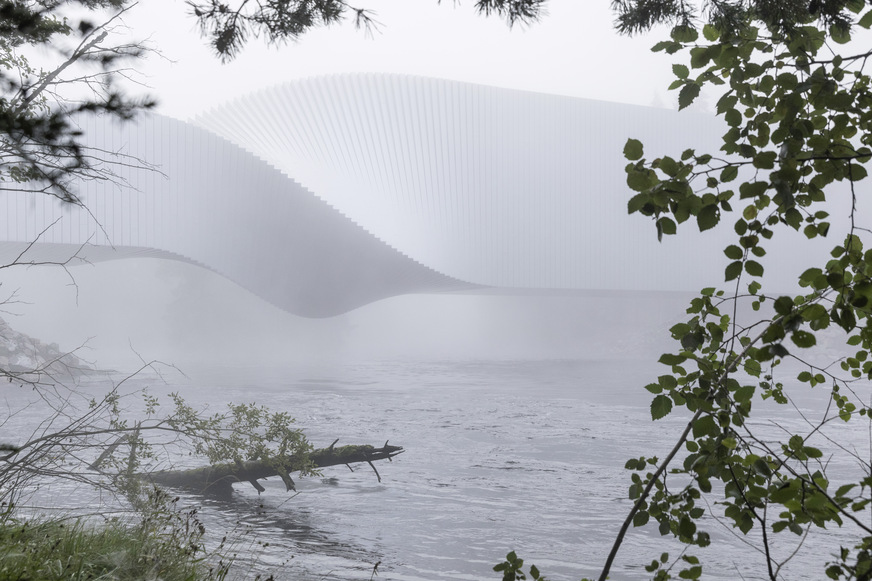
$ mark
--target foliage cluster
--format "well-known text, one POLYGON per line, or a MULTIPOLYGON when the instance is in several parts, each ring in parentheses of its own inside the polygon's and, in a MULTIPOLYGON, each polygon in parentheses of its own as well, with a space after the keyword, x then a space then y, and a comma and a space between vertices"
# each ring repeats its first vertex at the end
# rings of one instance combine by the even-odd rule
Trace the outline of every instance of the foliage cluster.
MULTIPOLYGON (((872 24, 872 9, 862 1, 806 2, 710 2, 694 13, 689 6, 643 0, 619 3, 619 29, 636 32, 667 21, 673 24, 669 39, 657 43, 652 50, 683 57, 673 68, 680 109, 689 106, 706 86, 720 93, 716 107, 726 126, 719 152, 687 151, 646 160, 642 143, 630 138, 625 147, 627 183, 634 192, 627 210, 652 218, 658 238, 672 234, 692 218, 700 232, 714 228, 730 217, 735 240, 724 249, 726 289, 705 288, 686 310, 690 318, 669 329, 678 349, 659 359, 670 371, 646 387, 654 396, 650 410, 654 421, 684 407, 691 418, 668 457, 631 459, 625 466, 634 472, 628 495, 636 501, 605 567, 604 578, 628 525, 642 526, 653 520, 662 535, 671 535, 690 546, 705 547, 712 541, 707 529, 714 520, 745 535, 756 529, 767 576, 775 581, 812 529, 850 524, 858 531, 853 544, 822 560, 820 574, 833 579, 866 579, 870 570, 872 473, 869 458, 829 429, 835 422, 869 422, 872 336, 872 254, 857 195, 872 155, 872 93, 865 65, 872 51, 857 49, 851 38, 872 24), (835 237, 829 259, 795 274, 800 292, 790 295, 768 294, 764 273, 780 265, 765 262, 772 239, 784 230, 799 232, 808 239, 835 237), (777 438, 751 415, 764 399, 795 408, 804 428, 780 426, 777 438), (801 385, 830 391, 823 408, 808 418, 792 401, 801 385), (841 337, 847 356, 821 362, 820 337, 841 337), (773 534, 796 534, 796 548, 779 555, 772 545, 773 534), (858 469, 831 475, 830 463, 836 454, 847 455, 858 469), (749 304, 756 315, 742 320, 739 303, 749 304), (849 214, 847 221, 830 213, 841 205, 849 214)), ((682 563, 678 577, 693 580, 704 574, 701 559, 684 552, 678 561, 655 560, 647 567, 655 579, 671 579, 674 565, 682 563)))
POLYGON ((83 387, 68 389, 60 384, 40 393, 41 403, 45 410, 45 418, 38 432, 29 439, 16 443, 0 460, 0 500, 7 505, 19 504, 20 496, 47 478, 57 478, 123 493, 136 507, 144 501, 141 474, 161 466, 160 459, 171 451, 179 457, 195 454, 213 464, 259 460, 288 472, 299 471, 303 476, 317 474, 309 457, 312 446, 287 412, 273 412, 264 407, 251 404, 230 404, 224 413, 193 409, 179 394, 171 394, 173 405, 163 413, 158 399, 150 394, 137 392, 122 393, 122 384, 113 386, 105 395, 84 402, 83 387))
POLYGON ((212 465, 226 462, 259 461, 276 469, 277 473, 299 472, 303 476, 319 474, 308 456, 313 448, 301 430, 294 427, 295 419, 286 412, 274 412, 264 406, 253 404, 228 404, 228 411, 205 417, 185 403, 178 394, 170 394, 174 404, 173 413, 164 420, 169 427, 179 430, 190 437, 195 453, 206 458, 212 465))
MULTIPOLYGON (((229 2, 222 0, 187 0, 192 12, 197 20, 203 35, 207 37, 217 56, 226 62, 236 56, 250 37, 263 36, 269 44, 276 44, 296 40, 306 32, 317 27, 334 25, 342 21, 349 13, 353 15, 355 26, 370 31, 377 26, 373 11, 365 7, 352 6, 345 0, 323 0, 315 2, 308 0, 294 0, 282 2, 273 2, 238 0, 229 2)), ((510 25, 534 21, 541 13, 546 0, 474 0, 478 12, 487 15, 495 14, 504 18, 510 25)))
POLYGON ((75 120, 77 114, 85 113, 113 115, 121 119, 131 119, 139 110, 151 108, 153 101, 128 97, 117 87, 119 78, 130 76, 124 66, 142 55, 146 49, 139 43, 112 44, 107 41, 126 5, 126 0, 88 0, 74 3, 55 0, 14 0, 0 2, 0 146, 0 191, 36 191, 54 196, 65 202, 80 203, 75 189, 82 180, 111 180, 115 175, 103 165, 102 158, 106 152, 97 152, 84 147, 80 142, 81 132, 75 120), (87 18, 75 18, 64 13, 70 4, 78 4, 87 9, 87 18), (28 57, 36 53, 45 63, 41 66, 32 65, 28 57), (91 20, 107 12, 103 24, 91 20), (39 56, 35 49, 47 51, 39 56))
MULTIPOLYGON (((88 400, 83 383, 70 388, 56 382, 51 388, 35 387, 39 399, 26 405, 30 413, 40 413, 45 418, 30 439, 0 446, 0 505, 5 511, 0 517, 0 578, 71 579, 101 578, 142 579, 223 579, 234 561, 231 544, 242 543, 245 530, 228 533, 217 547, 206 550, 206 531, 195 509, 177 509, 175 500, 143 478, 152 469, 168 467, 164 462, 193 455, 215 464, 254 459, 304 475, 317 474, 309 457, 312 446, 287 412, 274 412, 253 404, 230 404, 225 412, 210 413, 192 408, 178 394, 172 394, 172 405, 163 413, 157 398, 144 391, 121 392, 125 384, 113 385, 105 396, 88 400), (26 506, 30 495, 44 486, 53 487, 66 480, 76 490, 82 487, 103 491, 102 501, 127 517, 96 522, 74 520, 59 521, 24 517, 19 507, 26 506), (30 577, 12 575, 15 570, 30 577)), ((75 518, 77 507, 68 507, 75 518)))
POLYGON ((114 517, 98 525, 80 520, 48 519, 18 520, 9 510, 0 521, 0 580, 38 579, 48 581, 77 581, 89 579, 162 579, 167 581, 220 580, 226 577, 230 563, 220 559, 214 564, 202 541, 205 530, 194 509, 183 510, 177 507, 178 498, 172 499, 160 490, 152 489, 140 520, 133 521, 114 517))
MULTIPOLYGON (((505 561, 494 566, 494 571, 502 573, 503 577, 503 581, 526 581, 528 575, 524 571, 524 560, 518 557, 514 550, 507 554, 505 561)), ((531 581, 548 581, 541 574, 535 565, 531 565, 528 570, 531 581)))

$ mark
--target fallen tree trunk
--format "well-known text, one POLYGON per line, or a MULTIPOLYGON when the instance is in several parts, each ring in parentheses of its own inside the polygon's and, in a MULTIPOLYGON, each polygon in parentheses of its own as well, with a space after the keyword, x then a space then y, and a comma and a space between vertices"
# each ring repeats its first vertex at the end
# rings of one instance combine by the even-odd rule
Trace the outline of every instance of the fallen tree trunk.
MULTIPOLYGON (((296 470, 292 467, 301 465, 297 459, 291 457, 270 462, 254 461, 220 464, 195 469, 158 471, 140 475, 153 483, 169 487, 191 489, 203 493, 225 495, 230 493, 234 482, 248 482, 260 492, 266 490, 256 481, 272 476, 279 476, 284 482, 288 491, 296 489, 289 472, 296 470)), ((391 446, 386 442, 380 449, 370 445, 352 445, 335 447, 336 440, 329 447, 315 450, 308 455, 308 459, 317 468, 344 464, 351 469, 351 464, 367 462, 381 482, 381 478, 372 462, 391 458, 405 451, 401 446, 391 446)))

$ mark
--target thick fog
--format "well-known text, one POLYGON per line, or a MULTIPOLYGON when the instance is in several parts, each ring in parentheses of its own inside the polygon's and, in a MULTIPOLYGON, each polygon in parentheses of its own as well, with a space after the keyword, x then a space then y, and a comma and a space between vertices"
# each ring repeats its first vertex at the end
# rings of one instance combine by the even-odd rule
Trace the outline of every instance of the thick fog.
POLYGON ((688 296, 679 293, 491 294, 452 294, 410 295, 388 298, 337 317, 314 319, 293 316, 269 304, 222 277, 203 268, 172 260, 144 258, 103 262, 64 269, 57 267, 11 269, 2 287, 7 295, 15 290, 17 301, 6 305, 7 319, 19 330, 70 350, 85 344, 84 357, 103 367, 130 369, 138 363, 137 353, 147 360, 157 359, 183 367, 232 362, 257 365, 404 358, 488 359, 597 358, 632 355, 649 356, 668 343, 665 323, 680 318, 688 296))

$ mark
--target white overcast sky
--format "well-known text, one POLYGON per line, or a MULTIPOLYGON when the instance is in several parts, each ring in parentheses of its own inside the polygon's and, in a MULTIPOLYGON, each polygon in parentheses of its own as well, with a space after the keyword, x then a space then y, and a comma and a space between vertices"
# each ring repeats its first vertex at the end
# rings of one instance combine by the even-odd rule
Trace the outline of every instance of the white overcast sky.
POLYGON ((229 64, 221 64, 201 37, 186 4, 181 0, 143 0, 124 17, 135 38, 148 38, 163 54, 163 59, 151 58, 135 67, 143 72, 149 93, 158 99, 160 112, 183 120, 226 100, 272 85, 312 76, 351 72, 401 73, 473 82, 488 85, 644 105, 670 106, 675 96, 665 90, 671 78, 671 58, 649 52, 663 32, 630 39, 614 33, 609 1, 550 0, 545 18, 535 25, 510 29, 502 19, 475 15, 473 1, 401 0, 361 0, 356 4, 374 10, 381 30, 370 37, 349 23, 308 33, 295 43, 270 48, 260 39, 252 39, 239 57, 229 64))

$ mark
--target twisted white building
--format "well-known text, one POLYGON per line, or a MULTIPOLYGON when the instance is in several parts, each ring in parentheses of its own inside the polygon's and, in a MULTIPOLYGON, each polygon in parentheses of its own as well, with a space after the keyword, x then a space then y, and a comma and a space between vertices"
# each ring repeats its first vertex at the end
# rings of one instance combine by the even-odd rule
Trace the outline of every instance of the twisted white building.
POLYGON ((160 256, 183 260, 212 269, 287 311, 306 316, 331 316, 383 298, 406 293, 475 291, 514 292, 654 291, 696 290, 722 280, 723 264, 705 259, 719 255, 722 241, 690 232, 657 245, 652 223, 628 214, 622 148, 628 136, 643 140, 650 158, 661 152, 676 155, 691 145, 710 148, 722 131, 715 120, 700 115, 403 76, 349 75, 301 81, 262 91, 203 114, 190 124, 153 114, 129 125, 92 117, 82 122, 89 144, 103 152, 123 152, 144 163, 115 165, 116 182, 90 182, 80 185, 86 208, 65 207, 49 196, 5 193, 6 221, 0 221, 0 258, 10 261, 34 239, 25 260, 59 259, 77 250, 90 261, 138 256, 160 256))

